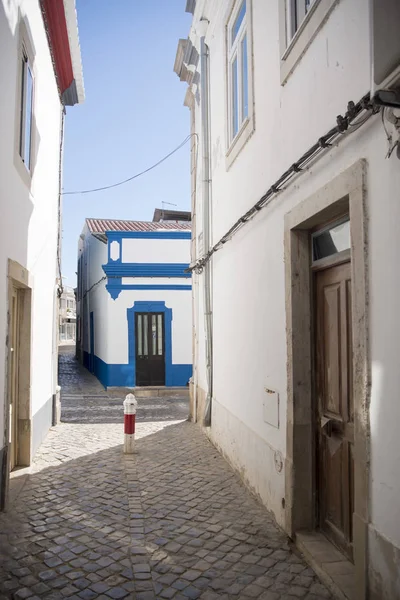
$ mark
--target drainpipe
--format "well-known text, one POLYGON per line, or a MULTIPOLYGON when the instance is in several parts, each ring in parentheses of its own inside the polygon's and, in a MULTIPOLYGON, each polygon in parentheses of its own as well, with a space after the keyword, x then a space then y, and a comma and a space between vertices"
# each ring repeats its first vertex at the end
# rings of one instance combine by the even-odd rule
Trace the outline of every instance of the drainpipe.
POLYGON ((62 224, 62 178, 63 156, 64 133, 65 117, 65 108, 61 103, 60 128, 59 163, 58 205, 57 228, 57 252, 56 259, 57 263, 56 267, 57 273, 57 290, 55 295, 53 327, 54 327, 53 336, 53 380, 52 387, 53 391, 52 398, 52 426, 57 425, 60 419, 61 410, 60 403, 60 388, 58 385, 58 353, 59 331, 59 312, 60 300, 63 288, 61 265, 62 224))
MULTIPOLYGON (((206 254, 210 248, 210 209, 211 187, 210 157, 209 146, 210 141, 209 128, 209 51, 205 41, 205 30, 200 40, 201 82, 200 81, 201 101, 202 141, 202 176, 203 220, 203 233, 204 253, 206 254)), ((207 394, 203 423, 206 427, 211 425, 211 414, 213 390, 213 367, 212 344, 212 313, 211 290, 211 261, 206 261, 203 272, 204 310, 206 341, 206 362, 207 384, 207 394)), ((208 25, 207 21, 203 20, 201 25, 208 25)))
MULTIPOLYGON (((192 273, 192 284, 193 288, 192 295, 193 327, 192 331, 193 347, 193 410, 192 419, 195 424, 197 421, 198 389, 198 358, 199 354, 198 349, 198 326, 199 304, 199 288, 198 281, 199 277, 194 270, 192 273)), ((195 158, 194 179, 194 199, 192 208, 193 212, 192 217, 192 240, 193 238, 191 257, 192 262, 197 261, 197 229, 196 225, 197 217, 197 201, 198 197, 197 192, 197 157, 195 158)), ((192 119, 195 119, 195 107, 192 105, 192 119)), ((192 133, 195 133, 195 124, 192 128, 192 133)), ((196 139, 196 149, 198 145, 198 141, 196 139)))

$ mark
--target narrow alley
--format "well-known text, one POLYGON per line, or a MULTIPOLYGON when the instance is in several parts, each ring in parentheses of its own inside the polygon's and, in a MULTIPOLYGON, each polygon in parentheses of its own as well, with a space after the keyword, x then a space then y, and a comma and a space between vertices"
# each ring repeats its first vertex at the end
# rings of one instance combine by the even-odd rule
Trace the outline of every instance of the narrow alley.
POLYGON ((275 525, 273 519, 244 486, 228 464, 196 426, 187 421, 188 403, 180 397, 139 399, 137 434, 137 453, 133 456, 123 456, 122 392, 116 397, 109 395, 91 375, 76 362, 72 352, 64 350, 60 357, 60 382, 62 386, 62 424, 53 428, 39 450, 29 474, 17 471, 11 481, 10 505, 8 511, 0 515, 0 598, 60 599, 127 598, 142 600, 173 598, 177 600, 229 598, 275 600, 289 598, 321 599, 330 597, 313 572, 291 548, 286 537, 275 525))

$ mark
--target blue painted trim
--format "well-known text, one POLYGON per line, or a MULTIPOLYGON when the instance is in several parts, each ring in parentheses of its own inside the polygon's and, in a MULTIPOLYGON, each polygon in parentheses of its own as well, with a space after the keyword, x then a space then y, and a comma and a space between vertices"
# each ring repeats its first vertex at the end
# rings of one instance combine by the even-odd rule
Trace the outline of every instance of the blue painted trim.
MULTIPOLYGON (((113 300, 117 299, 122 289, 122 279, 120 278, 113 278, 111 284, 109 283, 106 284, 106 288, 110 295, 113 300)), ((107 279, 107 283, 111 280, 107 279)))
MULTIPOLYGON (((135 373, 131 364, 108 364, 95 355, 94 358, 94 374, 105 388, 110 387, 134 387, 135 383, 135 373)), ((170 376, 170 385, 177 387, 186 387, 192 374, 192 365, 182 364, 172 364, 170 376)), ((88 368, 89 353, 84 351, 83 356, 84 367, 88 368)))
POLYGON ((94 315, 93 311, 91 312, 90 313, 90 333, 89 331, 90 339, 90 346, 89 365, 89 369, 91 373, 94 373, 94 315))
POLYGON ((192 364, 172 364, 171 369, 171 385, 175 387, 183 387, 188 386, 189 380, 192 376, 192 364))
POLYGON ((112 264, 113 263, 121 263, 122 251, 122 247, 121 240, 112 240, 108 242, 108 263, 112 264), (111 258, 111 251, 110 246, 112 241, 116 241, 118 243, 119 249, 119 258, 114 260, 114 259, 111 258))
POLYGON ((172 364, 172 309, 166 307, 164 302, 151 302, 135 301, 133 308, 127 309, 128 327, 128 364, 108 364, 91 352, 83 351, 83 365, 96 376, 105 388, 110 387, 135 387, 136 379, 136 366, 135 361, 136 357, 135 348, 135 312, 164 312, 165 334, 165 386, 184 387, 188 385, 189 380, 192 375, 192 365, 188 364, 172 364))
POLYGON ((133 375, 131 365, 127 364, 108 364, 95 355, 95 369, 94 373, 105 388, 110 387, 133 387, 133 375))
POLYGON ((140 312, 153 312, 164 313, 165 361, 165 386, 173 386, 172 363, 172 309, 166 307, 164 301, 135 301, 133 307, 127 310, 128 328, 128 349, 129 363, 132 367, 134 381, 136 384, 136 362, 135 339, 135 313, 140 312))
POLYGON ((191 272, 184 272, 189 268, 189 263, 118 263, 114 262, 103 265, 103 269, 108 277, 166 277, 173 278, 177 277, 182 278, 191 278, 191 272))
MULTIPOLYGON (((166 285, 160 284, 149 285, 147 284, 122 284, 121 289, 124 290, 181 290, 188 291, 192 290, 192 285, 179 285, 169 284, 171 285, 165 284, 166 285)), ((113 288, 113 284, 109 284, 112 286, 113 288)))
POLYGON ((135 232, 131 231, 106 231, 105 233, 107 237, 111 242, 115 240, 119 241, 125 238, 148 239, 191 239, 191 231, 176 231, 167 230, 163 231, 139 231, 135 232))

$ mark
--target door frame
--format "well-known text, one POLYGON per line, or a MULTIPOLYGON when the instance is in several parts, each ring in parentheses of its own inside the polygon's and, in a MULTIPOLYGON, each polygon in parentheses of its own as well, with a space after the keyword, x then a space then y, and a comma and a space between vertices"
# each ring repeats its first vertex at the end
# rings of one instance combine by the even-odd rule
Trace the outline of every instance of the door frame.
POLYGON ((18 420, 19 402, 19 371, 20 359, 19 359, 21 324, 21 310, 23 301, 21 297, 20 289, 14 285, 10 279, 10 294, 9 315, 10 319, 9 324, 9 333, 8 340, 9 346, 8 383, 8 405, 10 412, 9 424, 10 430, 10 434, 8 439, 9 445, 9 452, 10 472, 19 465, 19 454, 18 450, 19 442, 18 420))
POLYGON ((32 458, 32 421, 31 398, 31 325, 32 303, 32 285, 29 271, 13 260, 9 259, 8 264, 7 329, 7 336, 5 362, 5 430, 6 450, 2 458, 0 484, 0 510, 7 507, 10 472, 10 449, 9 445, 10 427, 10 389, 9 382, 11 374, 11 368, 10 355, 11 351, 10 342, 12 338, 10 329, 12 325, 11 314, 13 287, 19 291, 19 351, 17 408, 18 420, 17 426, 18 436, 17 445, 18 449, 17 466, 30 466, 32 458))
POLYGON ((165 387, 172 386, 173 377, 172 368, 172 309, 167 307, 164 301, 135 301, 133 307, 127 309, 128 329, 128 361, 133 373, 133 387, 136 387, 136 342, 135 319, 135 313, 164 313, 164 333, 165 355, 165 387))
POLYGON ((366 183, 366 161, 360 160, 285 215, 285 232, 284 236, 287 340, 288 363, 287 412, 287 453, 285 461, 285 523, 288 534, 292 537, 301 530, 312 530, 316 528, 315 507, 315 469, 313 348, 314 344, 310 232, 317 226, 348 213, 350 217, 351 249, 353 360, 354 425, 355 429, 354 452, 354 494, 353 537, 357 598, 365 597, 367 577, 367 542, 369 515, 369 451, 370 447, 369 426, 370 383, 371 379, 368 343, 368 253, 365 181, 366 183))

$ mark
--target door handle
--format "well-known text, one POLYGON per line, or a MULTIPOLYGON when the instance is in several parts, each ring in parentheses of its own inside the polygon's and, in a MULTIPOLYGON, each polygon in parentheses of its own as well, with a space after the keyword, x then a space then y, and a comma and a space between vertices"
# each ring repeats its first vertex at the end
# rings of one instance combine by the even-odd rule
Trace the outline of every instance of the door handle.
POLYGON ((321 431, 325 436, 330 437, 331 437, 332 433, 332 420, 326 417, 321 417, 321 431))
POLYGON ((343 423, 340 421, 332 418, 326 417, 321 417, 321 432, 328 437, 330 437, 334 434, 343 434, 343 423))

